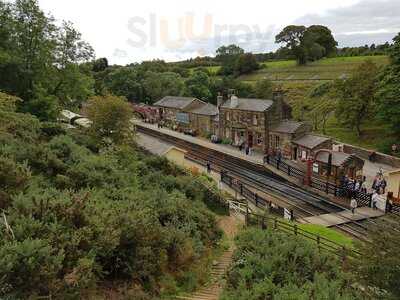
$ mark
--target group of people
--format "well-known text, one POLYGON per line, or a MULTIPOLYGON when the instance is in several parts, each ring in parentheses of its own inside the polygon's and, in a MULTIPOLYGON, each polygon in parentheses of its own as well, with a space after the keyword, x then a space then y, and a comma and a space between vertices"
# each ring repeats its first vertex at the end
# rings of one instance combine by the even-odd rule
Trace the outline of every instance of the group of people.
POLYGON ((354 193, 358 192, 365 193, 366 195, 367 191, 366 178, 364 175, 362 179, 356 179, 354 180, 348 177, 348 175, 346 175, 341 179, 341 183, 340 186, 346 191, 348 195, 346 196, 353 196, 354 193))
MULTIPOLYGON (((387 183, 383 175, 383 172, 380 170, 375 177, 371 187, 372 193, 370 207, 377 211, 378 207, 378 202, 384 200, 383 196, 386 192, 387 183)), ((351 200, 350 204, 353 215, 358 202, 356 201, 354 192, 361 192, 367 195, 367 188, 365 179, 365 175, 362 180, 352 180, 345 176, 342 185, 348 193, 350 193, 351 200)), ((386 205, 387 206, 386 210, 391 210, 393 202, 388 197, 386 205)))
POLYGON ((239 144, 239 149, 242 153, 243 150, 245 154, 250 156, 252 155, 252 151, 253 151, 252 147, 251 147, 247 144, 249 143, 243 142, 239 144))
POLYGON ((379 194, 385 194, 385 190, 386 190, 387 183, 383 176, 382 172, 380 171, 376 176, 373 182, 372 187, 373 191, 375 191, 379 194))

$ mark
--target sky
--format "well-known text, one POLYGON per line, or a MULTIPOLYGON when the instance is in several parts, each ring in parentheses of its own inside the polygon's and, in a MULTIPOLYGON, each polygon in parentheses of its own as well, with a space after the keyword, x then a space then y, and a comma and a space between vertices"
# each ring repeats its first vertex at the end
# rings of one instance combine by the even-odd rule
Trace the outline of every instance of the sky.
POLYGON ((51 13, 56 19, 72 21, 83 36, 95 49, 97 57, 107 57, 111 64, 128 64, 145 60, 162 59, 169 61, 176 61, 198 56, 213 55, 219 46, 233 43, 238 44, 247 51, 258 53, 272 51, 279 47, 274 41, 274 36, 287 25, 294 24, 310 25, 319 24, 328 26, 332 31, 340 47, 389 42, 400 30, 400 0, 273 0, 248 0, 244 1, 212 0, 100 0, 95 1, 81 0, 38 0, 44 12, 51 13))

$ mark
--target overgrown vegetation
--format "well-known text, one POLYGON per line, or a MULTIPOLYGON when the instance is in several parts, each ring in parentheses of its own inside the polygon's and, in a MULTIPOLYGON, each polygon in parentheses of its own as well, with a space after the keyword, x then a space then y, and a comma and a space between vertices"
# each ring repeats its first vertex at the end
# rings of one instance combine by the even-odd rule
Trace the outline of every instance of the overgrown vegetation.
POLYGON ((351 286, 354 282, 350 275, 342 270, 341 263, 336 258, 324 253, 320 253, 318 249, 299 237, 291 236, 274 231, 251 228, 239 234, 236 240, 237 249, 234 255, 234 262, 228 273, 226 289, 220 299, 231 300, 286 299, 365 299, 351 286))
POLYGON ((49 295, 57 299, 87 298, 93 290, 101 291, 105 285, 117 290, 120 285, 124 287, 124 296, 136 299, 154 299, 161 295, 172 294, 181 288, 192 289, 199 283, 206 280, 207 258, 221 236, 214 215, 208 210, 203 202, 209 198, 208 190, 202 186, 194 183, 192 177, 186 176, 182 170, 163 159, 145 155, 132 146, 114 143, 106 147, 88 133, 75 131, 68 134, 56 125, 41 122, 33 116, 15 112, 15 98, 1 94, 0 109, 0 204, 4 214, 0 223, 0 298, 23 298, 49 295))

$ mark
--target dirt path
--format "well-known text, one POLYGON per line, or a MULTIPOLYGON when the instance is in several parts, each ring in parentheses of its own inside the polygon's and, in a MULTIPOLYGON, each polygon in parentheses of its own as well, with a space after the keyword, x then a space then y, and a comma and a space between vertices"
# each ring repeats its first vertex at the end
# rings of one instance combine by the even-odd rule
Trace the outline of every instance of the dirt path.
POLYGON ((232 261, 232 257, 234 249, 234 238, 241 227, 242 227, 243 223, 240 219, 232 215, 233 216, 220 217, 218 221, 218 226, 223 230, 225 234, 228 239, 229 246, 227 250, 222 254, 213 266, 211 272, 210 284, 201 288, 192 294, 188 295, 177 296, 176 299, 191 300, 218 300, 223 288, 222 281, 223 277, 230 265, 232 261))

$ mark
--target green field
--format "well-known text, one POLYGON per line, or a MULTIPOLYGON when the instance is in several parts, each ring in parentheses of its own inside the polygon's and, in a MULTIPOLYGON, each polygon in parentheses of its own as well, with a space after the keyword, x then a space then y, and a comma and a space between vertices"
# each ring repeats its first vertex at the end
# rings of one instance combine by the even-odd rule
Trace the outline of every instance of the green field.
POLYGON ((388 60, 387 56, 372 56, 368 57, 342 57, 328 58, 313 62, 303 66, 298 66, 294 60, 267 62, 261 64, 263 68, 258 71, 248 75, 241 76, 240 79, 243 81, 250 82, 265 79, 269 79, 273 81, 280 81, 284 82, 289 81, 316 81, 333 80, 349 76, 354 69, 367 59, 371 59, 375 63, 380 66, 388 64, 388 60))

